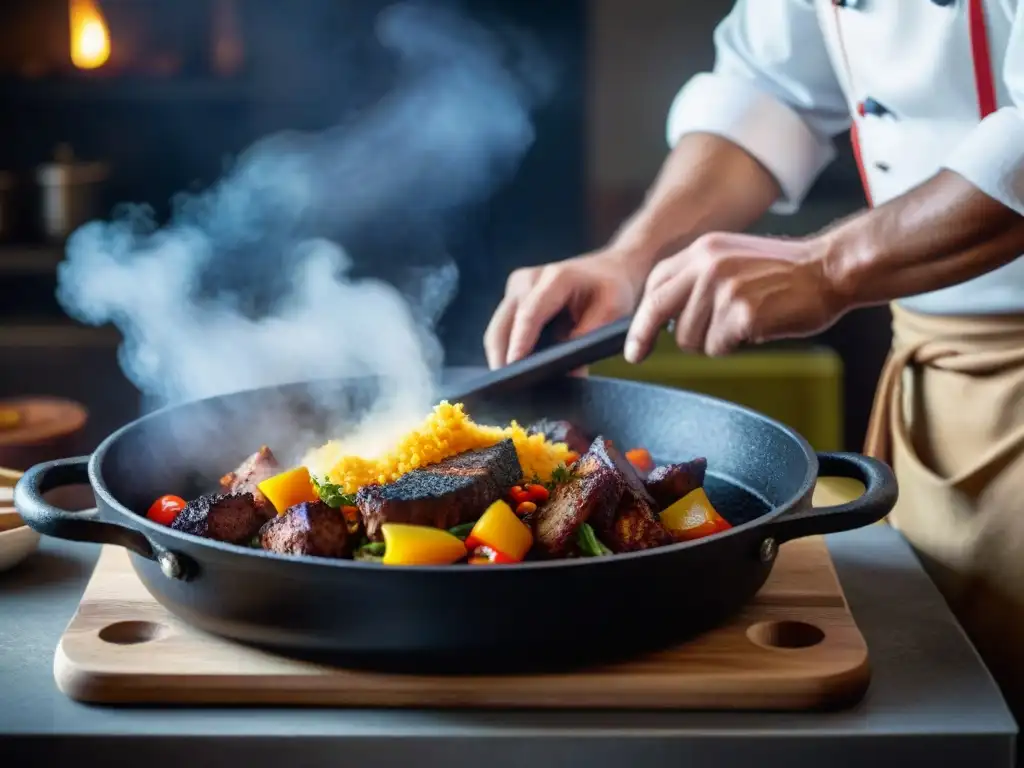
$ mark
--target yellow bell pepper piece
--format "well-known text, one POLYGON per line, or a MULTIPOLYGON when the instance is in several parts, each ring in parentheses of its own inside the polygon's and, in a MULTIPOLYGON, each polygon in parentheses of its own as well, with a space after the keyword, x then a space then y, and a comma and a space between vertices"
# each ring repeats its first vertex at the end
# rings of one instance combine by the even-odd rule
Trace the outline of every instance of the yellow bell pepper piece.
POLYGON ((308 470, 305 466, 299 466, 276 475, 258 484, 257 488, 273 506, 279 515, 283 515, 291 507, 300 503, 317 501, 319 497, 308 470))
POLYGON ((504 557, 497 560, 517 562, 521 561, 533 545, 533 536, 529 527, 520 520, 505 501, 499 500, 491 504, 474 526, 466 541, 466 547, 471 550, 481 546, 487 547, 504 557))
POLYGON ((663 526, 669 530, 677 539, 688 540, 700 538, 731 528, 730 524, 716 512, 703 488, 697 488, 662 511, 659 518, 663 526))
POLYGON ((460 539, 447 531, 429 526, 395 523, 383 523, 381 529, 385 544, 385 552, 381 561, 388 565, 441 565, 454 563, 466 556, 466 547, 460 539))

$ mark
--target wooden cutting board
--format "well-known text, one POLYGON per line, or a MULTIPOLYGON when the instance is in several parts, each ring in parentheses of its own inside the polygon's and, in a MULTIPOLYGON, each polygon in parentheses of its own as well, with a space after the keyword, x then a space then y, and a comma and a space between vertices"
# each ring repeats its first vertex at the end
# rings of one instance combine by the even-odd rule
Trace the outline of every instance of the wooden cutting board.
POLYGON ((89 702, 212 705, 242 704, 391 707, 642 708, 804 710, 853 705, 865 692, 870 676, 866 644, 848 610, 823 539, 811 538, 783 544, 770 580, 742 613, 729 623, 681 647, 617 665, 566 674, 496 677, 429 677, 348 671, 280 658, 199 632, 178 621, 151 597, 134 574, 125 550, 105 546, 78 610, 60 641, 55 660, 55 678, 60 689, 72 698, 89 702))

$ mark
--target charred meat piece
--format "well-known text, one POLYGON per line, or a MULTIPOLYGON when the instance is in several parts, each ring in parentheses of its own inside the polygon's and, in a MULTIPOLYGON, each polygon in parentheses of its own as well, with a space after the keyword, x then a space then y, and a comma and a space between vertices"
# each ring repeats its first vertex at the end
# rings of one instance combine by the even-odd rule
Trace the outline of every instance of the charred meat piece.
POLYGON ((262 549, 282 554, 301 555, 334 558, 348 557, 351 549, 346 522, 341 512, 319 501, 301 503, 289 508, 285 514, 274 518, 264 524, 259 533, 262 549))
POLYGON ((658 510, 664 509, 676 501, 682 498, 692 491, 703 485, 708 461, 704 458, 697 458, 688 462, 656 467, 646 479, 646 488, 655 501, 658 510))
POLYGON ((625 493, 609 530, 596 531, 608 548, 617 553, 636 551, 667 545, 674 542, 670 532, 657 520, 651 507, 645 502, 633 498, 625 493))
POLYGON ((267 519, 276 512, 258 489, 258 484, 278 473, 281 468, 271 450, 265 444, 255 453, 250 456, 235 470, 223 476, 219 481, 223 492, 229 494, 252 494, 257 505, 265 511, 267 519))
POLYGON ((381 541, 380 526, 386 522, 418 524, 446 529, 477 519, 491 503, 501 498, 508 489, 522 481, 522 469, 512 440, 508 439, 486 449, 465 452, 433 465, 407 473, 394 483, 367 486, 359 490, 356 497, 367 537, 372 541, 381 541))
POLYGON ((566 420, 541 419, 528 427, 528 434, 542 434, 549 442, 565 443, 570 450, 578 454, 586 453, 591 442, 591 438, 581 429, 566 420))
POLYGON ((218 494, 202 496, 188 502, 175 518, 171 526, 175 530, 234 544, 248 544, 258 532, 267 519, 262 510, 258 508, 251 492, 241 494, 218 494))
POLYGON ((629 552, 664 545, 673 542, 671 536, 654 515, 654 502, 635 467, 610 442, 599 436, 592 444, 588 452, 581 457, 574 466, 575 471, 592 471, 592 467, 602 467, 614 473, 624 490, 618 504, 611 506, 603 506, 595 511, 591 523, 598 537, 614 552, 629 552))
POLYGON ((653 508, 654 502, 645 488, 642 480, 634 467, 610 442, 599 436, 593 442, 589 449, 573 466, 574 472, 581 472, 590 467, 600 466, 608 469, 615 473, 624 488, 625 498, 616 507, 603 507, 596 512, 592 525, 600 538, 604 541, 613 535, 613 523, 620 511, 618 506, 640 505, 649 509, 653 508))
POLYGON ((592 457, 605 466, 618 472, 622 477, 630 494, 637 500, 653 505, 654 501, 646 489, 644 482, 637 470, 622 453, 603 437, 599 436, 593 441, 586 455, 592 457))
POLYGON ((579 461, 574 467, 574 477, 569 481, 558 486, 547 503, 536 512, 533 524, 535 539, 540 548, 550 556, 563 556, 575 546, 575 535, 580 525, 594 517, 614 514, 625 491, 624 483, 618 473, 593 459, 580 466, 579 461))

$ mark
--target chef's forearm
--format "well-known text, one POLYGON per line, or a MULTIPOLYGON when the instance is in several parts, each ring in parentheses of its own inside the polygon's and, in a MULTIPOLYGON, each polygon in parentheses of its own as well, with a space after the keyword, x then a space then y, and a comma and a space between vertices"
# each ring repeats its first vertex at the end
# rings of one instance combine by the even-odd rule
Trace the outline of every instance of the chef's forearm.
POLYGON ((985 194, 956 173, 944 170, 927 182, 877 208, 842 222, 816 238, 830 283, 846 307, 865 306, 945 288, 979 276, 1012 261, 1024 252, 1024 217, 985 194))
POLYGON ((732 142, 711 134, 695 133, 682 137, 664 163, 642 206, 623 226, 613 239, 613 246, 629 255, 639 268, 649 271, 658 261, 682 249, 699 236, 711 231, 738 231, 747 228, 763 215, 780 195, 780 188, 774 177, 748 153, 732 142))

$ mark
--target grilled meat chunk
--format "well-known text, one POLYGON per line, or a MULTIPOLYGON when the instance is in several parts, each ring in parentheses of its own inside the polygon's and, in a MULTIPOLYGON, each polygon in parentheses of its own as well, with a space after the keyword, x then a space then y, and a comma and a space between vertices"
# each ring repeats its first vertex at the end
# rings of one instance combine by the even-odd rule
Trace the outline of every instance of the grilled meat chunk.
POLYGON ((593 471, 598 466, 614 474, 623 492, 615 505, 603 505, 596 510, 590 522, 599 538, 614 552, 626 552, 664 545, 672 542, 671 536, 656 518, 654 512, 654 502, 635 467, 610 442, 599 436, 593 442, 588 452, 581 457, 574 466, 576 472, 593 471))
POLYGON ((278 473, 282 469, 270 449, 264 445, 256 452, 243 461, 237 469, 223 476, 219 481, 223 492, 229 494, 240 494, 251 493, 258 507, 262 508, 268 518, 277 513, 269 502, 258 489, 258 484, 278 473))
POLYGON ((259 509, 251 493, 241 494, 215 494, 202 496, 190 501, 177 515, 172 523, 171 527, 176 530, 233 544, 247 544, 258 532, 267 519, 263 511, 259 509))
POLYGON ((277 516, 264 524, 259 533, 262 549, 282 554, 305 555, 333 558, 341 558, 350 555, 351 544, 345 519, 341 512, 319 501, 300 503, 288 509, 284 515, 277 516))
POLYGON ((599 435, 589 447, 587 455, 598 461, 603 465, 614 470, 620 474, 630 494, 638 500, 653 506, 654 500, 648 492, 640 475, 634 466, 629 461, 612 443, 599 435))
POLYGON ((609 529, 597 532, 604 543, 614 552, 618 553, 642 550, 667 545, 674 541, 672 535, 657 519, 652 509, 646 502, 633 498, 627 492, 622 499, 609 529))
POLYGON ((697 488, 703 485, 708 461, 704 458, 697 458, 688 462, 656 467, 648 477, 645 484, 648 491, 655 501, 657 510, 664 509, 697 488))
POLYGON ((580 525, 594 517, 602 515, 613 515, 623 497, 625 486, 620 476, 613 470, 595 460, 574 466, 574 477, 568 482, 557 486, 549 501, 535 513, 533 527, 536 542, 548 555, 558 557, 566 554, 575 546, 575 534, 580 525))
POLYGON ((367 486, 359 490, 356 497, 367 537, 372 541, 381 541, 380 526, 385 522, 407 523, 432 526, 445 529, 474 520, 493 502, 501 498, 508 489, 522 481, 522 469, 512 440, 508 439, 486 449, 465 452, 433 465, 407 473, 394 483, 367 486))
POLYGON ((587 451, 592 439, 581 429, 570 422, 566 420, 541 419, 531 425, 528 429, 528 434, 542 434, 550 442, 565 443, 570 450, 578 454, 582 454, 587 451))

